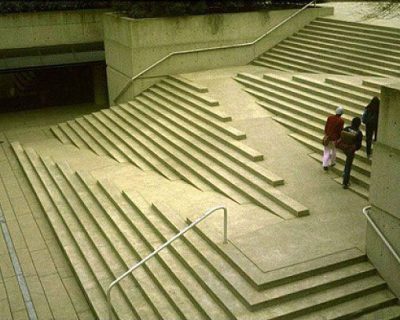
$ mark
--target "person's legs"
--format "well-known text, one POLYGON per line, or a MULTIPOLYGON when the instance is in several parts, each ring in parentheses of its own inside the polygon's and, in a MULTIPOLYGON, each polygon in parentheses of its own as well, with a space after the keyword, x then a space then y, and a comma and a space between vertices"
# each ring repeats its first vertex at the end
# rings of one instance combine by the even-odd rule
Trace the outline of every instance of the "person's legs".
POLYGON ((330 142, 331 144, 331 160, 330 165, 333 166, 336 164, 336 148, 334 142, 330 142))
POLYGON ((326 146, 324 146, 324 151, 323 155, 322 164, 324 168, 324 169, 328 167, 331 161, 331 142, 326 146))
POLYGON ((354 153, 348 153, 346 156, 346 160, 345 165, 343 177, 343 186, 346 187, 349 185, 350 175, 352 164, 354 157, 354 153))
POLYGON ((367 125, 366 128, 366 148, 367 156, 371 155, 372 151, 371 149, 373 133, 374 133, 373 127, 369 125, 367 125))

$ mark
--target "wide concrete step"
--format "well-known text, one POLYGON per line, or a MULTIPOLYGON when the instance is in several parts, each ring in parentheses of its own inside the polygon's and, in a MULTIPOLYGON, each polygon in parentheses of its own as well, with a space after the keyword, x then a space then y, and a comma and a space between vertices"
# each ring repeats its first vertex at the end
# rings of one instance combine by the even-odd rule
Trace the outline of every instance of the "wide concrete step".
POLYGON ((101 144, 97 143, 97 141, 89 134, 87 132, 77 121, 73 120, 70 120, 66 122, 66 123, 71 130, 75 133, 75 136, 82 140, 86 146, 96 154, 101 155, 107 155, 107 152, 105 148, 103 148, 101 144))
POLYGON ((220 148, 221 145, 216 144, 215 141, 210 141, 203 134, 194 128, 191 128, 187 126, 186 122, 181 121, 180 117, 176 116, 174 112, 168 113, 165 110, 160 104, 156 104, 157 100, 145 98, 138 99, 136 100, 150 109, 153 112, 166 121, 170 123, 170 124, 167 128, 196 148, 207 150, 206 153, 219 159, 218 161, 228 163, 232 162, 232 166, 235 167, 234 171, 238 170, 236 164, 254 174, 258 177, 266 181, 272 185, 278 185, 283 184, 283 179, 274 174, 268 170, 248 160, 239 154, 236 154, 230 150, 227 152, 226 148, 220 148))
POLYGON ((317 73, 317 72, 314 68, 305 66, 300 66, 295 63, 288 62, 286 61, 284 62, 278 59, 273 57, 269 57, 268 59, 263 58, 263 56, 260 56, 260 57, 252 61, 251 64, 268 68, 285 71, 288 72, 294 72, 313 73, 317 73))
POLYGON ((396 314, 395 308, 400 306, 396 305, 397 299, 395 295, 387 289, 383 289, 346 302, 341 303, 335 306, 328 308, 297 318, 297 320, 311 320, 328 319, 332 320, 341 319, 366 319, 375 320, 396 319, 391 317, 396 314))
POLYGON ((167 78, 179 83, 184 86, 190 89, 200 93, 204 93, 208 92, 208 88, 192 81, 188 79, 187 80, 184 76, 178 75, 168 75, 167 78))
MULTIPOLYGON (((279 76, 264 74, 263 79, 267 81, 270 85, 278 83, 290 88, 292 92, 295 90, 299 92, 308 93, 317 98, 321 98, 321 100, 315 100, 314 102, 322 103, 339 104, 345 105, 346 109, 350 107, 350 110, 359 112, 364 109, 365 104, 369 102, 372 97, 353 94, 350 97, 343 93, 343 90, 336 89, 336 92, 330 88, 328 88, 323 85, 318 85, 318 82, 315 80, 309 80, 309 78, 300 76, 298 77, 295 76, 291 79, 280 78, 279 76)), ((347 92, 349 96, 351 94, 347 92)))
MULTIPOLYGON (((79 280, 94 311, 99 318, 105 318, 107 313, 105 291, 113 279, 111 272, 104 264, 103 256, 96 250, 82 250, 82 248, 93 248, 93 243, 91 238, 83 231, 80 222, 71 208, 66 202, 65 196, 58 187, 55 178, 51 176, 49 172, 44 165, 41 158, 31 149, 24 150, 18 143, 14 143, 12 147, 29 181, 39 200, 56 235, 58 240, 64 251, 79 280)), ((114 311, 119 319, 123 319, 131 315, 131 305, 122 291, 118 288, 114 293, 114 299, 118 299, 118 303, 114 305, 114 311)), ((133 315, 132 319, 139 319, 133 315)))
POLYGON ((395 40, 400 40, 399 30, 395 28, 385 29, 380 28, 375 25, 362 24, 358 23, 350 24, 345 21, 333 20, 334 19, 328 20, 317 19, 312 21, 310 25, 325 27, 334 29, 350 31, 357 32, 358 34, 378 36, 395 40))
MULTIPOLYGON (((316 90, 317 95, 321 89, 324 93, 328 92, 344 97, 349 98, 359 103, 366 104, 370 101, 374 94, 365 94, 360 92, 360 90, 353 90, 349 87, 344 87, 335 85, 327 82, 327 79, 319 80, 309 77, 299 75, 301 76, 293 76, 292 80, 299 83, 306 84, 309 90, 316 90)), ((348 106, 346 105, 347 99, 342 99, 343 103, 346 107, 346 111, 348 110, 353 111, 357 111, 357 117, 359 114, 359 109, 353 110, 355 109, 348 109, 348 106)))
POLYGON ((73 143, 70 138, 69 138, 67 134, 64 133, 58 125, 55 125, 50 127, 50 130, 53 134, 60 142, 64 144, 69 144, 67 143, 73 144, 73 143))
MULTIPOLYGON (((361 173, 355 165, 352 166, 352 167, 350 179, 351 183, 359 185, 361 187, 367 191, 368 191, 370 184, 370 177, 367 175, 361 173)), ((344 164, 345 158, 343 154, 339 151, 338 150, 337 158, 337 162, 336 166, 332 167, 329 168, 329 170, 335 173, 341 177, 342 177, 344 170, 344 164)), ((308 155, 322 164, 322 153, 312 153, 308 155)), ((295 136, 294 136, 293 138, 299 138, 295 136)), ((301 140, 295 139, 299 141, 301 140)))
POLYGON ((373 320, 377 319, 386 320, 393 320, 400 319, 400 306, 398 303, 395 305, 387 306, 377 310, 368 313, 357 318, 359 320, 373 320))
MULTIPOLYGON (((97 181, 83 171, 77 174, 81 182, 101 210, 103 207, 103 215, 100 214, 103 227, 107 234, 113 242, 115 248, 128 264, 127 269, 136 263, 147 257, 153 250, 153 246, 160 246, 162 243, 159 238, 150 227, 139 223, 140 215, 135 211, 139 210, 124 200, 120 192, 107 180, 97 181), (142 236, 146 233, 146 238, 142 236), (114 234, 115 239, 111 239, 114 234), (108 216, 104 216, 105 212, 108 216)), ((155 258, 150 260, 141 267, 133 272, 143 293, 145 293, 146 299, 150 300, 159 318, 171 318, 178 319, 191 317, 195 319, 204 319, 201 311, 197 309, 184 290, 179 286, 179 282, 171 276, 169 270, 164 266, 162 262, 155 258)))
POLYGON ((91 118, 87 116, 82 118, 76 118, 74 121, 83 129, 83 133, 81 130, 81 137, 86 141, 90 139, 93 145, 96 145, 96 154, 101 155, 105 154, 111 157, 117 161, 122 163, 128 161, 128 157, 126 157, 124 153, 121 153, 113 142, 106 138, 102 133, 98 131, 97 127, 98 123, 89 119, 91 118))
POLYGON ((317 30, 313 28, 303 28, 296 33, 296 36, 299 35, 303 36, 304 35, 308 36, 309 35, 320 37, 320 39, 334 39, 337 41, 342 41, 349 42, 349 46, 352 46, 352 42, 355 45, 361 44, 365 46, 374 46, 383 48, 385 50, 389 50, 400 51, 400 45, 396 43, 393 43, 389 41, 380 41, 369 39, 362 37, 355 37, 350 34, 340 34, 326 30, 317 30))
POLYGON ((394 54, 390 54, 390 52, 378 53, 374 51, 370 51, 365 48, 357 48, 344 45, 337 45, 326 43, 322 41, 315 40, 298 37, 291 37, 281 42, 281 44, 284 44, 301 49, 310 50, 327 54, 333 52, 340 57, 352 59, 355 57, 360 61, 369 63, 368 62, 382 66, 390 67, 394 67, 400 63, 400 57, 398 57, 394 54))
POLYGON ((218 110, 205 104, 179 93, 174 92, 167 84, 159 82, 155 85, 149 88, 148 90, 159 94, 172 103, 176 106, 188 112, 192 110, 196 110, 212 117, 223 122, 227 122, 232 120, 231 116, 229 116, 218 110))
POLYGON ((214 228, 209 225, 202 224, 198 224, 194 229, 200 236, 246 279, 257 291, 261 291, 287 284, 299 281, 315 276, 333 271, 345 267, 361 263, 367 261, 366 255, 356 248, 349 249, 341 251, 325 256, 291 266, 274 270, 267 273, 262 271, 251 261, 235 246, 228 241, 228 243, 223 243, 223 232, 214 228))
MULTIPOLYGON (((116 278, 130 268, 133 264, 142 259, 142 257, 135 255, 129 241, 124 234, 119 231, 119 224, 123 222, 116 215, 110 219, 108 214, 105 214, 106 210, 99 204, 85 184, 90 179, 82 180, 65 164, 56 164, 65 181, 65 183, 59 182, 59 187, 62 188, 64 194, 79 216, 81 223, 86 232, 94 241, 95 245, 104 257, 105 262, 116 278)), ((160 317, 164 315, 169 318, 178 318, 178 313, 163 294, 158 285, 153 281, 153 277, 147 272, 146 268, 138 268, 135 272, 134 276, 128 276, 120 284, 130 301, 147 300, 149 305, 146 309, 144 304, 140 305, 135 303, 133 311, 141 318, 145 315, 149 316, 154 313, 160 317), (135 291, 134 295, 131 291, 135 291)))
POLYGON ((368 72, 379 75, 399 77, 399 69, 400 63, 390 62, 371 58, 367 58, 362 54, 355 54, 343 53, 342 51, 329 49, 324 50, 317 47, 300 47, 296 44, 282 43, 272 49, 271 52, 278 52, 283 55, 297 58, 300 57, 304 57, 305 61, 311 61, 315 59, 323 65, 329 66, 333 63, 340 64, 341 70, 351 73, 368 72), (324 64, 323 60, 330 61, 324 64))
MULTIPOLYGON (((196 307, 200 309, 208 319, 231 319, 231 316, 224 307, 219 304, 215 294, 203 285, 203 280, 193 273, 192 264, 193 260, 188 261, 176 257, 176 252, 183 245, 180 239, 171 243, 167 248, 160 252, 157 256, 170 273, 179 283, 179 284, 191 298, 196 307)), ((141 216, 134 220, 138 230, 145 225, 153 230, 159 238, 164 243, 172 238, 176 234, 171 232, 169 225, 160 220, 158 215, 153 209, 153 205, 151 209, 140 200, 140 196, 137 193, 130 191, 123 192, 125 202, 137 208, 137 213, 141 216)), ((142 232, 143 238, 148 238, 148 233, 142 232)), ((154 250, 159 247, 154 246, 154 250)))
POLYGON ((277 64, 281 64, 285 66, 293 66, 292 71, 310 70, 313 73, 321 73, 342 74, 346 75, 347 74, 353 74, 348 72, 341 70, 341 68, 336 66, 326 66, 320 65, 319 61, 312 61, 303 60, 302 57, 292 57, 286 54, 282 54, 278 52, 273 52, 270 50, 265 53, 257 59, 258 61, 277 64))
MULTIPOLYGON (((284 210, 288 210, 293 214, 297 216, 308 214, 308 210, 303 206, 262 181, 257 177, 238 167, 227 169, 229 162, 210 153, 204 148, 199 147, 195 148, 189 140, 184 141, 183 136, 178 131, 174 131, 170 128, 169 123, 160 119, 145 106, 137 104, 130 104, 137 112, 131 112, 131 116, 144 125, 156 135, 160 138, 159 142, 159 146, 165 148, 181 165, 185 165, 195 173, 210 182, 212 186, 239 203, 247 203, 246 198, 253 201, 257 204, 285 218, 289 217, 284 210), (216 179, 219 181, 218 185, 215 183, 216 179), (142 116, 137 115, 140 112, 142 116)), ((235 165, 230 162, 230 166, 235 165)))
POLYGON ((321 44, 321 46, 333 46, 337 47, 344 46, 351 50, 356 50, 369 51, 387 56, 394 57, 395 61, 397 61, 396 57, 400 50, 397 48, 390 48, 381 46, 372 41, 367 42, 363 41, 355 41, 351 38, 339 39, 335 38, 335 36, 327 34, 314 34, 302 32, 297 32, 294 36, 290 37, 290 40, 304 42, 308 43, 311 41, 312 43, 321 44))
POLYGON ((334 24, 324 23, 320 21, 315 21, 317 22, 312 22, 305 27, 305 29, 309 29, 316 30, 323 32, 329 32, 335 34, 349 36, 349 37, 366 39, 379 42, 395 44, 400 46, 400 39, 395 33, 389 32, 383 32, 381 31, 377 33, 373 31, 373 28, 361 28, 345 26, 342 25, 340 26, 334 24))
POLYGON ((186 112, 178 109, 172 104, 168 103, 161 95, 154 94, 151 92, 145 92, 135 99, 140 100, 146 98, 150 100, 154 103, 160 106, 164 109, 166 113, 171 113, 182 119, 188 125, 202 131, 208 135, 209 135, 220 140, 223 140, 228 137, 232 138, 236 140, 241 140, 246 138, 246 134, 226 124, 205 115, 203 115, 195 110, 192 111, 192 114, 186 112), (196 116, 191 115, 194 113, 196 116))
POLYGON ((196 90, 193 89, 188 86, 187 83, 183 84, 182 81, 176 81, 176 79, 169 77, 161 81, 162 84, 166 84, 170 89, 171 90, 175 91, 179 94, 182 94, 207 105, 210 106, 218 106, 219 102, 216 100, 206 95, 200 93, 196 90))
POLYGON ((330 55, 323 54, 310 50, 296 49, 289 46, 282 46, 278 45, 266 53, 264 57, 272 56, 287 61, 294 61, 301 65, 306 65, 308 64, 316 67, 321 72, 325 72, 335 74, 348 74, 380 76, 385 77, 391 76, 396 77, 400 74, 398 71, 393 69, 382 67, 378 67, 365 63, 358 62, 355 58, 351 60, 330 55))
POLYGON ((79 135, 77 135, 75 131, 66 123, 59 123, 58 126, 62 133, 69 138, 70 141, 77 147, 81 149, 88 149, 89 147, 85 141, 81 139, 79 135))
POLYGON ((380 31, 389 32, 393 34, 394 33, 398 32, 398 28, 394 27, 379 25, 364 24, 359 22, 355 22, 351 21, 334 19, 326 17, 320 17, 315 20, 315 21, 328 23, 345 27, 350 26, 354 26, 359 28, 363 28, 373 31, 371 32, 380 31))
MULTIPOLYGON (((305 92, 299 84, 292 81, 290 81, 273 77, 269 80, 267 78, 263 79, 249 74, 238 74, 235 79, 247 87, 246 91, 256 96, 261 100, 268 102, 271 100, 275 100, 276 102, 289 103, 297 106, 302 109, 307 110, 325 117, 325 121, 328 115, 332 114, 339 104, 326 98, 320 98, 311 93, 314 91, 310 88, 310 93, 305 92)), ((351 114, 361 115, 363 107, 361 104, 357 104, 357 107, 346 106, 346 110, 351 114)), ((344 119, 349 121, 353 118, 346 114, 342 115, 344 119)))
POLYGON ((116 126, 111 125, 110 127, 105 126, 103 122, 99 120, 99 118, 103 119, 105 118, 101 118, 101 113, 93 113, 95 114, 87 115, 83 116, 83 118, 92 128, 92 130, 96 130, 98 132, 98 136, 102 138, 100 141, 101 143, 105 143, 107 150, 112 156, 112 157, 120 162, 124 162, 128 161, 134 164, 140 168, 147 171, 150 167, 143 162, 138 155, 138 150, 129 147, 125 142, 126 136, 117 129, 116 126))
POLYGON ((113 108, 115 109, 103 110, 98 114, 94 114, 95 117, 107 127, 112 128, 113 132, 117 133, 121 140, 125 142, 127 146, 129 146, 131 150, 136 150, 137 154, 145 165, 148 166, 165 177, 170 180, 176 180, 178 176, 175 171, 170 169, 169 166, 165 166, 164 161, 168 156, 160 149, 148 141, 147 137, 143 135, 141 130, 136 129, 126 120, 124 115, 121 116, 117 113, 119 108, 113 108))
POLYGON ((357 84, 352 81, 350 80, 352 79, 345 80, 347 79, 330 78, 326 78, 325 81, 328 84, 343 88, 353 90, 351 91, 356 91, 362 94, 364 94, 370 96, 380 96, 380 90, 372 89, 373 88, 368 88, 357 83, 357 84))
MULTIPOLYGON (((368 262, 360 262, 327 271, 319 275, 317 274, 307 278, 268 288, 261 291, 255 289, 229 261, 219 254, 217 249, 214 249, 199 233, 186 233, 183 239, 188 245, 209 267, 214 273, 218 274, 225 283, 241 301, 245 303, 248 308, 253 311, 272 305, 276 305, 285 300, 294 298, 314 292, 325 290, 353 279, 359 279, 376 273, 375 267, 368 262)), ((154 204, 155 208, 167 223, 174 227, 175 232, 178 232, 188 225, 168 207, 161 204, 154 204)))

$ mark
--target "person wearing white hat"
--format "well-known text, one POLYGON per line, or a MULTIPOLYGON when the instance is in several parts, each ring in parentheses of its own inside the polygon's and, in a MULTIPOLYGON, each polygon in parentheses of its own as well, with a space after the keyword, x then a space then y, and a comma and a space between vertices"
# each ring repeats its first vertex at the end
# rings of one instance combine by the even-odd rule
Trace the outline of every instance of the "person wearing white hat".
POLYGON ((341 117, 345 111, 342 107, 338 107, 335 112, 335 115, 330 115, 327 119, 324 130, 325 134, 323 141, 324 149, 322 161, 322 165, 324 170, 328 170, 329 166, 334 166, 336 163, 336 151, 335 142, 340 138, 340 134, 342 130, 344 125, 344 121, 341 117))

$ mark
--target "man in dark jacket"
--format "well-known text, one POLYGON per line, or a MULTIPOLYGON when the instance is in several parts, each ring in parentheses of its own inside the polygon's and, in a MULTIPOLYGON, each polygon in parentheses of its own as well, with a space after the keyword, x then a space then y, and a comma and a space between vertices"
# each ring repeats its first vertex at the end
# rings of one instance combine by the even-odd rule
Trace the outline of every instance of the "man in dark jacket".
POLYGON ((348 190, 351 169, 355 153, 355 152, 361 148, 362 141, 363 135, 359 128, 361 124, 361 119, 358 117, 352 119, 351 125, 343 129, 343 131, 347 132, 350 140, 352 141, 346 142, 345 146, 342 145, 341 149, 345 152, 346 156, 346 160, 345 165, 343 176, 343 188, 348 190))
POLYGON ((328 166, 334 166, 336 161, 336 151, 335 144, 339 137, 344 125, 344 121, 341 117, 344 111, 342 107, 338 107, 336 110, 335 115, 330 115, 327 119, 325 126, 325 136, 328 140, 327 145, 324 145, 324 151, 323 156, 322 163, 324 170, 328 170, 328 166))
POLYGON ((366 152, 369 159, 372 153, 372 148, 371 148, 373 136, 375 142, 377 138, 377 132, 379 113, 380 102, 379 98, 375 96, 366 107, 362 117, 362 121, 366 127, 366 152))

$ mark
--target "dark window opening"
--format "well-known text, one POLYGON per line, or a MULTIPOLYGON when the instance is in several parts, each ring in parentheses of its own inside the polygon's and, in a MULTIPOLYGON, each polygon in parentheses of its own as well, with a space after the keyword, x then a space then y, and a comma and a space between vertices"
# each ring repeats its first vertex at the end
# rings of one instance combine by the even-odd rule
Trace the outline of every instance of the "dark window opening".
MULTIPOLYGON (((84 64, 86 65, 62 66, 44 68, 26 69, 0 74, 0 112, 9 112, 47 107, 86 103, 90 103, 94 101, 94 86, 92 64, 84 64)), ((105 72, 105 63, 104 65, 104 74, 105 72)))

